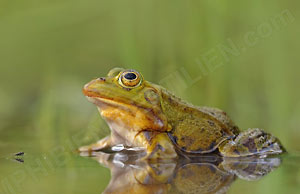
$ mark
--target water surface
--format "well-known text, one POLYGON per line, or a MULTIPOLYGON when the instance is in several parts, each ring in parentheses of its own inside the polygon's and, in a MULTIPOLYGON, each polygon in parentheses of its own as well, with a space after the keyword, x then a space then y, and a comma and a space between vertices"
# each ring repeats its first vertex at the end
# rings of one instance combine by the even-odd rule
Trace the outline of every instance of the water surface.
POLYGON ((133 191, 140 193, 151 193, 155 192, 176 193, 188 193, 193 191, 197 193, 227 193, 231 194, 238 193, 299 193, 300 189, 300 156, 293 154, 286 154, 281 157, 240 161, 224 160, 211 157, 206 157, 192 161, 171 161, 156 163, 150 163, 136 162, 134 154, 129 155, 117 153, 108 155, 99 153, 94 157, 83 157, 73 151, 76 146, 74 141, 68 140, 62 142, 56 139, 39 137, 37 134, 31 134, 29 130, 24 130, 24 134, 14 134, 13 131, 2 131, 0 149, 1 153, 0 166, 0 193, 7 194, 19 193, 26 194, 43 193, 47 194, 60 193, 117 193, 133 191), (16 157, 13 153, 19 152, 24 151, 25 155, 16 157))

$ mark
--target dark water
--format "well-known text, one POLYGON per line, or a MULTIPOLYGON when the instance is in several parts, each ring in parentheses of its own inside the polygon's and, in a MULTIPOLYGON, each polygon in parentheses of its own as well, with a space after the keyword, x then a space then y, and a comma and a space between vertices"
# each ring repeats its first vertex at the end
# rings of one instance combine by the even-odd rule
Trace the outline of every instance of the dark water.
POLYGON ((159 163, 139 162, 135 159, 139 156, 135 152, 125 153, 117 153, 109 154, 99 153, 93 157, 84 157, 73 151, 76 146, 74 142, 68 141, 62 143, 51 138, 38 139, 36 134, 27 134, 20 136, 8 131, 2 134, 1 139, 15 139, 11 142, 7 141, 1 141, 0 178, 0 193, 7 194, 19 193, 26 194, 43 193, 47 194, 60 193, 73 193, 77 194, 86 193, 187 193, 248 193, 299 193, 300 189, 300 155, 290 153, 279 157, 256 159, 248 159, 240 160, 226 159, 210 156, 200 158, 189 161, 184 159, 175 161, 160 161, 159 163), (22 150, 26 154, 20 153, 22 150), (16 157, 13 153, 18 153, 16 157))

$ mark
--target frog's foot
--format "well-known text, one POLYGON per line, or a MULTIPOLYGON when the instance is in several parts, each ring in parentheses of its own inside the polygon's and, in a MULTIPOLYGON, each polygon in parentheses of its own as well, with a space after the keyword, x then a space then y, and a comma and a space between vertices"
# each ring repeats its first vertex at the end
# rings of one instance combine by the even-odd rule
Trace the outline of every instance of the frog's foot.
POLYGON ((283 153, 285 150, 278 139, 272 135, 263 131, 263 130, 255 128, 256 129, 249 129, 240 133, 240 134, 233 139, 229 140, 224 141, 219 147, 220 154, 226 157, 236 157, 251 156, 256 155, 261 157, 264 156, 283 153))
POLYGON ((97 142, 97 143, 86 146, 83 146, 78 149, 79 152, 84 153, 88 153, 89 155, 93 152, 101 151, 106 149, 110 147, 111 147, 112 141, 111 142, 111 137, 108 136, 104 138, 97 142))
POLYGON ((143 138, 145 138, 145 142, 147 142, 146 155, 143 159, 149 160, 166 159, 166 160, 171 159, 175 159, 177 156, 174 146, 166 133, 144 132, 140 135, 143 135, 143 138))

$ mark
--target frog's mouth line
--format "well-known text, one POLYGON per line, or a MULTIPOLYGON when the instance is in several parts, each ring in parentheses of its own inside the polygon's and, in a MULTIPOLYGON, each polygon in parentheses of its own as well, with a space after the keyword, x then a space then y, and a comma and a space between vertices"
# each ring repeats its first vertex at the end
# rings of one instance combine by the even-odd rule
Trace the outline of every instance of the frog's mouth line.
POLYGON ((105 98, 99 97, 87 97, 88 100, 96 105, 101 108, 105 108, 103 107, 108 106, 113 107, 111 106, 117 107, 121 107, 125 108, 126 107, 128 108, 129 105, 125 103, 119 102, 117 102, 113 100, 105 98))
POLYGON ((118 100, 107 97, 104 96, 99 94, 100 93, 95 93, 95 92, 91 90, 85 89, 88 85, 84 87, 83 92, 85 96, 86 96, 89 101, 93 103, 100 108, 104 108, 108 106, 111 107, 120 107, 127 108, 131 106, 133 106, 133 104, 129 104, 120 100, 120 99, 118 100))

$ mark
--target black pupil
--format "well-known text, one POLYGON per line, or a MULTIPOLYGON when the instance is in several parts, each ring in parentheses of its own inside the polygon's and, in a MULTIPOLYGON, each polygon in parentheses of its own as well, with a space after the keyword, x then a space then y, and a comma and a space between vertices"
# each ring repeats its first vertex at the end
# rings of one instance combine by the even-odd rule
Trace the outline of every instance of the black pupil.
POLYGON ((129 80, 133 80, 137 78, 135 77, 137 77, 135 73, 126 73, 124 77, 129 80))

